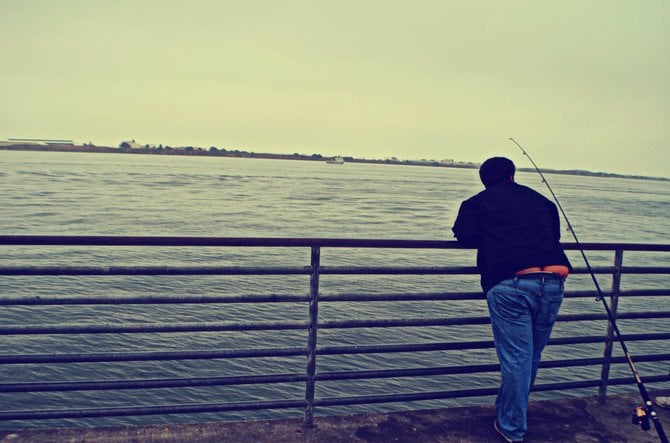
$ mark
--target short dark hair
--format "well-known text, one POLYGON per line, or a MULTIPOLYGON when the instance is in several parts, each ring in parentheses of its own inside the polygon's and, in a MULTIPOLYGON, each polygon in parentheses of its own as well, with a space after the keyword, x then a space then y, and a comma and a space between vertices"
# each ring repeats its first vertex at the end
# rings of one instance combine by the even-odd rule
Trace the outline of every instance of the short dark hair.
POLYGON ((480 178, 485 187, 487 187, 503 181, 508 181, 511 175, 515 174, 515 167, 512 161, 504 157, 493 157, 488 159, 480 166, 479 171, 480 178))

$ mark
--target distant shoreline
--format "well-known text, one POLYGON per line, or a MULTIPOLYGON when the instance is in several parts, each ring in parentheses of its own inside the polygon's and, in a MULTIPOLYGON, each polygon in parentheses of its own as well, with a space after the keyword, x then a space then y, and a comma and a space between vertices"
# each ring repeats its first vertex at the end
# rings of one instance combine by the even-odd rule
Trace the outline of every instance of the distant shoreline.
MULTIPOLYGON (((202 148, 184 147, 172 148, 168 146, 156 148, 120 148, 88 145, 82 146, 78 145, 60 144, 39 145, 35 144, 14 144, 12 145, 0 145, 0 150, 63 152, 105 153, 118 154, 169 155, 205 156, 262 159, 297 160, 308 161, 320 161, 324 162, 332 157, 319 154, 306 155, 297 153, 289 154, 258 153, 246 151, 221 149, 213 147, 208 150, 202 148)), ((349 157, 343 157, 345 163, 357 163, 380 164, 438 167, 468 169, 477 169, 480 165, 473 163, 459 162, 449 163, 434 161, 426 161, 387 159, 369 159, 349 157)), ((620 174, 601 172, 594 172, 583 170, 566 170, 540 169, 544 173, 613 178, 621 178, 660 181, 670 181, 670 178, 620 174)), ((535 172, 534 168, 516 168, 520 171, 529 172, 535 172)))

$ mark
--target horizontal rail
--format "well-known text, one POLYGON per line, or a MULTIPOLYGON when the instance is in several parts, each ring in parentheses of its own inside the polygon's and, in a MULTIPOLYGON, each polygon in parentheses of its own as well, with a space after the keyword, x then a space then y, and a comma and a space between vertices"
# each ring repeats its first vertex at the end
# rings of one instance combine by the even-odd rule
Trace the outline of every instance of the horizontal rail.
MULTIPOLYGON (((371 345, 329 346, 321 346, 316 352, 320 355, 357 354, 386 353, 419 352, 485 349, 494 348, 493 340, 479 340, 477 341, 444 342, 411 344, 371 345)), ((605 343, 608 339, 606 335, 600 336, 587 336, 556 338, 551 338, 548 345, 588 344, 591 343, 605 343)), ((666 340, 670 339, 670 333, 651 333, 647 334, 633 334, 622 336, 626 341, 657 340, 666 340)))
POLYGON ((281 383, 304 382, 307 377, 303 374, 276 374, 270 375, 223 377, 177 379, 153 379, 131 380, 103 380, 83 382, 57 382, 35 383, 13 383, 0 385, 0 393, 19 392, 54 392, 77 391, 121 390, 134 389, 150 389, 184 387, 224 386, 254 384, 266 384, 281 383))
MULTIPOLYGON (((5 266, 0 268, 0 276, 88 276, 98 275, 102 276, 167 275, 309 275, 312 271, 310 267, 166 267, 160 266, 138 267, 104 267, 71 267, 5 266)), ((450 267, 398 267, 387 266, 383 267, 343 266, 338 267, 320 266, 320 275, 472 275, 477 274, 477 268, 472 266, 450 267)), ((670 274, 670 267, 624 267, 618 270, 613 267, 603 267, 593 266, 590 271, 596 274, 612 274, 617 271, 629 274, 670 274)), ((588 269, 576 267, 571 274, 590 274, 588 269)))
POLYGON ((293 275, 301 275, 310 274, 311 270, 309 267, 265 267, 261 268, 245 267, 167 267, 157 266, 135 267, 112 266, 108 267, 56 267, 18 266, 12 267, 0 267, 0 275, 9 276, 81 276, 100 275, 104 276, 161 275, 293 275))
MULTIPOLYGON (((12 325, 0 326, 0 335, 66 334, 105 334, 128 333, 166 333, 244 331, 271 330, 297 330, 309 328, 309 322, 260 322, 256 323, 222 322, 203 323, 163 324, 157 324, 79 325, 56 324, 52 325, 12 325)), ((473 325, 490 324, 490 317, 442 317, 440 318, 422 318, 324 321, 319 324, 320 329, 382 328, 473 325)), ((636 312, 622 313, 618 315, 618 320, 635 319, 670 318, 670 311, 655 311, 651 312, 636 312)), ((567 322, 608 320, 607 314, 571 314, 558 316, 557 322, 567 322)))
POLYGON ((107 334, 130 333, 166 333, 243 331, 264 330, 294 330, 307 329, 309 326, 308 322, 281 322, 248 323, 226 322, 167 324, 144 324, 94 325, 20 325, 0 326, 0 335, 16 335, 53 334, 107 334))
MULTIPOLYGON (((309 301, 309 295, 294 295, 273 294, 269 295, 207 296, 198 295, 176 296, 162 296, 154 295, 133 297, 121 296, 77 296, 73 297, 61 296, 0 296, 0 306, 21 305, 108 305, 161 304, 227 304, 250 303, 301 303, 309 301)), ((322 295, 319 299, 320 303, 339 302, 380 302, 403 301, 443 301, 466 300, 483 300, 483 295, 479 290, 468 292, 401 293, 383 294, 348 294, 322 295)), ((670 289, 636 289, 618 292, 619 297, 645 297, 670 296, 670 289)), ((594 289, 585 291, 566 291, 564 298, 594 298, 599 294, 594 289)), ((608 297, 614 296, 614 292, 603 290, 602 295, 608 297)))
POLYGON ((122 407, 56 410, 18 411, 0 411, 0 420, 29 420, 76 418, 114 417, 125 416, 136 416, 197 413, 278 409, 288 409, 305 408, 306 400, 280 400, 278 401, 234 402, 221 404, 188 404, 161 406, 122 407))
MULTIPOLYGON (((62 236, 40 235, 0 235, 0 245, 12 245, 33 246, 37 245, 84 246, 179 246, 206 247, 309 247, 384 248, 439 249, 470 249, 453 240, 412 240, 366 239, 311 238, 249 237, 190 237, 168 236, 62 236)), ((584 250, 607 251, 618 249, 628 251, 649 251, 670 252, 670 244, 620 243, 579 243, 584 250)), ((572 250, 580 249, 575 242, 566 242, 562 244, 565 249, 572 250)))
MULTIPOLYGON (((238 350, 176 351, 152 352, 124 352, 69 354, 32 354, 0 355, 0 364, 21 364, 105 362, 156 361, 248 358, 304 356, 308 353, 306 348, 293 347, 291 348, 265 348, 238 350)), ((495 347, 492 340, 403 344, 332 346, 321 346, 316 349, 317 355, 342 355, 440 351, 459 350, 489 349, 495 347)), ((587 336, 556 338, 550 339, 549 345, 590 344, 607 342, 608 338, 603 336, 587 336)), ((622 337, 626 342, 637 341, 670 340, 670 333, 629 334, 622 337)))
POLYGON ((0 355, 0 364, 30 364, 53 363, 117 362, 145 361, 196 360, 228 359, 249 358, 307 356, 307 348, 291 347, 293 348, 272 348, 227 350, 187 351, 159 351, 125 352, 89 353, 67 354, 32 354, 0 355))
POLYGON ((217 247, 345 247, 368 248, 414 248, 427 249, 432 248, 465 249, 455 241, 433 240, 399 240, 306 238, 238 237, 197 237, 127 236, 112 237, 108 236, 59 236, 1 235, 0 240, 0 245, 21 245, 100 246, 146 246, 217 247))
POLYGON ((251 295, 229 296, 203 296, 199 295, 177 296, 142 296, 138 297, 116 296, 70 297, 64 296, 32 296, 22 297, 18 296, 6 297, 0 296, 0 306, 19 305, 108 305, 163 304, 226 304, 249 303, 303 303, 309 301, 309 296, 275 294, 263 296, 251 295))

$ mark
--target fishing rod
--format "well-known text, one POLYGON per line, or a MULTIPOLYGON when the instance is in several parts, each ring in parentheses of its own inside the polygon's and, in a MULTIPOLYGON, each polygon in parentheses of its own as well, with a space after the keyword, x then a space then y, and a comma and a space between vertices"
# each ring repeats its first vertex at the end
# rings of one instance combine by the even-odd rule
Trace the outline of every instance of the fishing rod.
POLYGON ((568 217, 553 190, 537 165, 526 151, 514 138, 510 137, 510 139, 522 152, 526 156, 533 166, 550 192, 557 206, 566 222, 567 226, 573 237, 595 286, 597 293, 596 301, 602 301, 605 310, 612 329, 620 345, 632 372, 639 391, 644 403, 644 409, 636 408, 633 415, 633 423, 641 425, 643 429, 649 430, 648 417, 650 417, 654 425, 656 431, 662 443, 668 443, 668 439, 656 412, 653 407, 653 403, 642 381, 617 324, 608 304, 605 299, 599 284, 588 259, 570 222, 568 217))

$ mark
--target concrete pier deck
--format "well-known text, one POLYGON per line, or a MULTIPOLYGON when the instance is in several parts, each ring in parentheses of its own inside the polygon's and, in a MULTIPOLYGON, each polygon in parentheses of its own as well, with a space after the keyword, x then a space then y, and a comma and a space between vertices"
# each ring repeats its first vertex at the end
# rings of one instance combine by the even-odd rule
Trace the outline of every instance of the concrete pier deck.
MULTIPOLYGON (((224 442, 247 443, 364 443, 413 442, 503 442, 492 427, 494 406, 476 406, 470 407, 344 416, 316 417, 314 428, 304 429, 300 419, 207 423, 107 428, 71 428, 0 431, 0 443, 48 442, 53 443, 118 443, 122 442, 153 443, 215 443, 224 442)), ((646 431, 631 423, 633 407, 641 402, 638 394, 610 396, 605 405, 600 405, 595 397, 539 401, 530 404, 528 418, 529 430, 525 442, 576 442, 581 443, 628 442, 643 443, 660 441, 652 422, 650 430, 646 431)), ((666 433, 670 433, 670 409, 655 407, 666 433)), ((666 391, 652 393, 652 397, 670 394, 666 391)))

